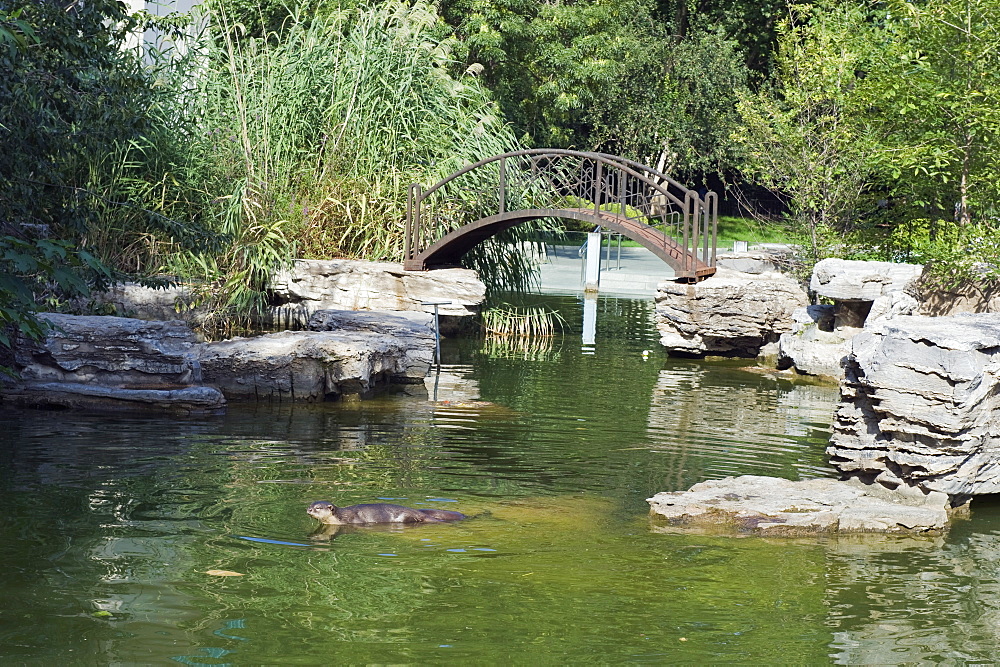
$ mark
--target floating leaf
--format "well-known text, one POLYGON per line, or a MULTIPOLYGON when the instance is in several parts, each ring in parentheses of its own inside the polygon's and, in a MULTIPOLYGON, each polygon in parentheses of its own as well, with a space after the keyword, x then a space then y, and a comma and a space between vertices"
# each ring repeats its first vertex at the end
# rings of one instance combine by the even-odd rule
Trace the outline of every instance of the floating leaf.
POLYGON ((213 576, 225 577, 229 577, 246 576, 242 573, 233 571, 216 569, 212 569, 205 572, 207 574, 213 576))

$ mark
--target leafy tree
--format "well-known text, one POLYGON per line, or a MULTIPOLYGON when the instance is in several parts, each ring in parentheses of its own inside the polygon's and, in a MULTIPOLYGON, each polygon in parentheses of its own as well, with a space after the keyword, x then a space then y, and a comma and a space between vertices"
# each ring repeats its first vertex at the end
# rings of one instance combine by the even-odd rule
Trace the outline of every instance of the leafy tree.
POLYGON ((786 198, 793 223, 803 232, 814 260, 830 251, 823 247, 838 240, 857 223, 863 195, 880 168, 884 126, 871 116, 870 103, 872 82, 881 79, 880 73, 871 71, 881 61, 877 55, 883 41, 866 8, 848 3, 840 5, 795 5, 781 24, 773 83, 743 97, 738 105, 743 125, 732 137, 742 148, 744 174, 786 198))
POLYGON ((716 30, 695 32, 676 44, 669 42, 656 52, 658 56, 648 69, 645 76, 620 82, 618 95, 602 98, 590 106, 589 115, 592 121, 591 142, 596 147, 640 159, 667 172, 682 171, 693 177, 694 173, 722 172, 732 167, 735 159, 731 137, 739 118, 736 109, 737 96, 747 88, 748 72, 735 42, 716 30))
POLYGON ((894 193, 924 210, 965 225, 995 215, 1000 188, 1000 164, 996 157, 1000 148, 1000 3, 995 0, 931 0, 921 3, 891 2, 885 30, 894 37, 896 54, 892 78, 885 81, 876 100, 892 130, 892 174, 897 184, 894 193))
POLYGON ((776 46, 780 21, 787 15, 790 0, 657 0, 656 16, 671 27, 675 36, 682 40, 699 31, 716 30, 734 39, 745 58, 741 61, 751 70, 763 75, 769 71, 776 46))
POLYGON ((110 45, 127 25, 120 5, 97 0, 85 6, 16 2, 0 13, 0 80, 0 137, 6 150, 0 151, 0 347, 9 348, 15 333, 38 338, 46 327, 34 314, 42 305, 52 305, 50 298, 86 295, 91 285, 108 277, 108 269, 92 254, 76 247, 88 225, 87 191, 79 186, 87 176, 80 173, 88 149, 107 144, 110 134, 126 131, 136 121, 115 125, 116 114, 123 114, 112 91, 128 86, 115 66, 120 51, 110 45))

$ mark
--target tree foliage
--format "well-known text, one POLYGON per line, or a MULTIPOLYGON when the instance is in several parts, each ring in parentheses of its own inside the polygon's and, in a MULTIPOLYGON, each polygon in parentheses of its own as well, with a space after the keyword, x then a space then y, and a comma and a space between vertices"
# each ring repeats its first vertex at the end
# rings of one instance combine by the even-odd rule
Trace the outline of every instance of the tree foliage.
POLYGON ((869 14, 864 8, 851 4, 829 7, 796 5, 782 22, 772 84, 742 98, 738 107, 743 125, 732 137, 743 148, 744 172, 757 182, 785 196, 793 220, 805 236, 815 260, 825 253, 825 239, 849 231, 857 220, 864 191, 876 172, 880 147, 880 129, 869 114, 867 88, 875 77, 870 74, 872 52, 878 48, 878 40, 873 41, 869 14))

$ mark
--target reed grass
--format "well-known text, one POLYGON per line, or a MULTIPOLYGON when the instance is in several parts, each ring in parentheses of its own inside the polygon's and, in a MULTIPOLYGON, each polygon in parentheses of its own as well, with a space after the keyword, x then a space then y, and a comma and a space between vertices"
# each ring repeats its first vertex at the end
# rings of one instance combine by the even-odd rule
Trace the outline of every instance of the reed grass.
POLYGON ((558 313, 543 307, 532 306, 524 307, 516 307, 509 304, 499 304, 483 311, 481 315, 481 324, 484 330, 489 334, 512 337, 531 338, 543 338, 555 336, 565 324, 564 318, 558 313))
MULTIPOLYGON (((433 183, 468 163, 520 147, 487 91, 472 74, 462 74, 451 52, 457 41, 445 31, 431 4, 393 1, 367 7, 332 11, 316 18, 292 15, 279 33, 252 39, 228 14, 225 0, 205 4, 207 15, 195 23, 210 26, 175 50, 160 53, 151 75, 160 91, 157 130, 96 161, 93 190, 108 201, 126 199, 131 205, 110 204, 90 235, 114 265, 138 274, 164 274, 201 283, 205 300, 236 315, 264 309, 269 276, 292 257, 321 258, 345 257, 402 261, 407 187, 412 183, 433 183)), ((469 261, 491 286, 523 285, 531 270, 524 258, 512 257, 504 243, 488 243, 470 254, 469 261)))

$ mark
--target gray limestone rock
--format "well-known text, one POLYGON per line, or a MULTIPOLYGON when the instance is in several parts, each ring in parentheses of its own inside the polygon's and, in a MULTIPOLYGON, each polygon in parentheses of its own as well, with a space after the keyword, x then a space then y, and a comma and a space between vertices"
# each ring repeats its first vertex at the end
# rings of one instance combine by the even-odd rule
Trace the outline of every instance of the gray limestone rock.
POLYGON ((727 529, 737 532, 771 536, 787 536, 834 533, 933 533, 945 530, 949 524, 949 498, 945 493, 921 491, 909 488, 894 492, 877 484, 866 485, 856 480, 841 481, 830 479, 792 481, 776 478, 747 475, 703 482, 684 492, 660 492, 648 500, 654 520, 678 527, 727 529))
POLYGON ((17 341, 14 350, 14 365, 19 378, 4 383, 0 390, 4 400, 20 404, 111 409, 145 408, 184 413, 218 412, 226 405, 222 394, 214 388, 202 386, 201 370, 195 352, 199 341, 188 326, 181 321, 153 322, 117 317, 42 314, 52 327, 45 339, 37 342, 22 338, 17 341))
POLYGON ((415 311, 433 314, 434 307, 422 304, 426 301, 450 301, 439 307, 439 313, 445 320, 443 326, 451 324, 451 318, 474 315, 485 298, 485 287, 473 270, 457 268, 420 272, 403 270, 400 264, 339 259, 335 260, 296 260, 290 270, 279 273, 273 280, 270 289, 276 312, 291 324, 302 324, 317 310, 415 311))
POLYGON ((845 472, 892 485, 909 485, 958 497, 1000 492, 1000 421, 995 417, 1000 409, 1000 314, 961 314, 949 317, 899 316, 874 322, 852 340, 852 353, 845 362, 845 373, 829 451, 832 463, 845 472))
POLYGON ((791 331, 781 335, 778 357, 779 368, 793 368, 800 373, 836 379, 843 377, 843 361, 850 352, 850 340, 868 323, 914 313, 919 304, 916 299, 902 289, 911 285, 921 267, 914 265, 901 265, 878 262, 853 262, 842 260, 824 260, 816 265, 812 279, 813 289, 826 290, 820 294, 834 299, 834 305, 811 306, 794 314, 795 323, 791 331))
POLYGON ((389 384, 422 383, 433 359, 434 339, 431 329, 420 323, 406 329, 401 323, 407 319, 389 317, 383 330, 354 330, 283 332, 251 338, 240 338, 203 344, 198 353, 205 381, 219 387, 229 399, 318 401, 338 398, 345 395, 368 395, 389 384))
POLYGON ((87 383, 141 387, 167 384, 184 385, 200 382, 200 370, 190 351, 200 342, 188 325, 179 321, 147 321, 120 317, 44 314, 40 317, 53 326, 43 341, 20 340, 15 350, 15 363, 23 380, 87 383))
POLYGON ((181 320, 196 326, 202 324, 206 319, 209 313, 208 309, 200 305, 200 300, 194 290, 189 285, 177 285, 155 288, 132 283, 121 283, 112 286, 105 292, 95 295, 96 299, 99 303, 109 304, 115 306, 115 311, 128 317, 144 320, 181 320))
POLYGON ((846 260, 834 258, 828 258, 817 263, 814 268, 809 288, 818 295, 839 301, 854 301, 871 302, 881 295, 906 289, 915 283, 919 278, 923 269, 922 265, 846 260))
POLYGON ((838 379, 843 375, 842 363, 850 351, 850 338, 845 338, 842 332, 824 331, 816 325, 805 325, 801 329, 781 335, 779 342, 778 361, 779 368, 785 369, 794 367, 796 371, 803 374, 838 379))
POLYGON ((692 354, 730 354, 742 356, 756 356, 765 344, 777 341, 780 334, 792 330, 792 311, 809 303, 806 293, 793 279, 778 273, 748 274, 722 269, 710 278, 697 284, 682 284, 668 281, 659 284, 656 299, 656 317, 662 343, 670 352, 692 354))

